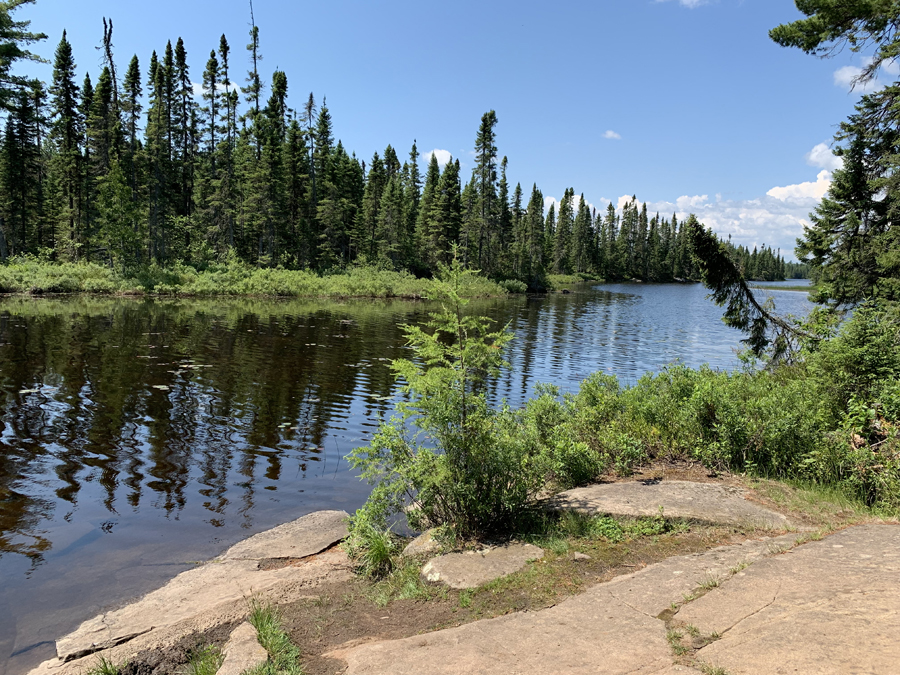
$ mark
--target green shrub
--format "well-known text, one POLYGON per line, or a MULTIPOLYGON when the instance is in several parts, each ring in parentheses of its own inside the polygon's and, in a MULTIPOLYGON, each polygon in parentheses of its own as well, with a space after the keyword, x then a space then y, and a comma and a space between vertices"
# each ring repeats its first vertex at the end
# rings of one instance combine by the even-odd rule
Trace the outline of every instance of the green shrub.
POLYGON ((523 294, 527 292, 527 284, 518 280, 510 279, 498 282, 501 287, 509 294, 523 294))
POLYGON ((397 359, 391 365, 402 385, 404 400, 396 404, 399 415, 382 424, 370 445, 353 450, 348 460, 375 486, 370 497, 351 522, 351 532, 374 526, 384 530, 389 516, 404 509, 413 528, 447 525, 457 536, 468 537, 508 531, 542 483, 534 463, 529 462, 527 447, 513 431, 517 428, 514 414, 507 409, 493 409, 486 400, 485 387, 488 379, 495 376, 505 364, 502 355, 504 346, 512 337, 505 328, 491 333, 488 318, 463 315, 462 309, 466 302, 460 295, 467 276, 456 258, 449 268, 443 268, 433 287, 434 299, 441 300, 441 311, 433 313, 427 325, 432 333, 415 326, 405 326, 407 339, 416 360, 397 359))
MULTIPOLYGON (((424 298, 431 292, 433 282, 428 279, 420 279, 407 272, 375 267, 354 267, 344 272, 323 275, 307 270, 288 270, 281 268, 257 268, 232 258, 224 262, 204 261, 200 267, 176 263, 164 267, 156 264, 136 266, 117 272, 105 265, 83 262, 58 264, 30 257, 13 258, 7 265, 0 265, 0 293, 30 292, 35 293, 151 293, 163 295, 216 296, 247 295, 285 297, 379 297, 424 298)), ((468 270, 461 273, 459 288, 460 295, 467 297, 503 296, 509 291, 501 285, 468 270)))

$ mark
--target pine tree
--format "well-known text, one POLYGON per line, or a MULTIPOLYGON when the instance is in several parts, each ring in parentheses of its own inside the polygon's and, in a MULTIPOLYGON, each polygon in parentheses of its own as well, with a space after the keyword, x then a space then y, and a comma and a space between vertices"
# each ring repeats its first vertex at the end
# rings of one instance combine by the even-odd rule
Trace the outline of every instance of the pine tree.
POLYGON ((427 269, 434 269, 439 254, 437 226, 437 215, 440 200, 439 183, 441 175, 439 164, 436 156, 433 152, 430 157, 421 198, 419 203, 416 224, 417 239, 421 243, 419 253, 419 259, 422 266, 427 269))
POLYGON ((80 194, 80 177, 81 161, 80 146, 83 130, 83 122, 79 109, 80 96, 75 80, 75 65, 70 44, 64 31, 55 54, 51 100, 53 119, 51 130, 51 138, 56 150, 53 169, 58 176, 59 204, 55 210, 58 215, 60 226, 64 228, 67 254, 70 259, 78 259, 82 240, 78 217, 78 202, 80 194))
POLYGON ((496 168, 497 152, 495 127, 498 121, 495 111, 491 110, 483 115, 476 138, 475 145, 476 164, 473 175, 477 182, 478 213, 477 228, 477 266, 489 275, 494 271, 493 253, 490 249, 490 240, 494 231, 497 172, 496 168))
POLYGON ((604 226, 607 236, 607 245, 604 254, 606 261, 606 268, 601 273, 604 279, 616 280, 621 278, 621 261, 619 255, 617 244, 618 240, 618 216, 614 205, 610 203, 607 208, 607 212, 604 221, 604 226))
POLYGON ((547 287, 544 254, 545 247, 544 234, 543 195, 534 184, 531 198, 528 205, 526 214, 527 228, 527 263, 526 282, 531 290, 542 291, 547 287))
POLYGON ((96 179, 108 173, 111 161, 118 156, 118 144, 119 122, 114 110, 112 76, 108 68, 104 67, 99 78, 91 100, 90 109, 86 111, 86 144, 89 150, 90 161, 87 167, 92 179, 96 179))
POLYGON ((32 251, 41 245, 41 230, 43 218, 43 197, 41 181, 41 149, 38 142, 40 123, 40 96, 23 89, 16 93, 16 103, 7 117, 0 158, 0 192, 4 199, 0 211, 2 215, 3 234, 9 254, 16 255, 32 251))
POLYGON ((589 208, 582 193, 579 201, 578 212, 575 218, 571 240, 571 264, 573 272, 585 273, 590 270, 593 244, 592 219, 589 208))
POLYGON ((432 237, 432 241, 438 262, 449 265, 453 257, 453 245, 458 243, 462 224, 462 200, 460 180, 460 162, 451 157, 444 169, 438 185, 438 205, 432 237))
MULTIPOLYGON (((42 62, 41 58, 25 49, 29 45, 47 38, 46 34, 29 32, 30 21, 15 21, 10 14, 24 4, 33 4, 35 0, 7 0, 0 5, 0 109, 14 112, 20 101, 19 95, 33 88, 33 80, 25 76, 14 74, 12 68, 18 60, 42 62)), ((65 42, 65 30, 62 38, 65 42)))
POLYGON ((392 267, 398 268, 405 250, 405 223, 403 211, 403 194, 399 176, 395 173, 388 181, 382 193, 378 212, 376 232, 376 248, 380 257, 389 261, 392 267))
POLYGON ((319 112, 314 133, 315 139, 314 162, 315 173, 320 184, 330 181, 331 155, 334 143, 332 132, 332 124, 330 112, 324 98, 319 112))
POLYGON ((501 162, 501 168, 500 181, 498 187, 498 208, 497 222, 498 238, 497 245, 501 255, 501 259, 497 270, 504 276, 510 276, 512 268, 511 248, 514 236, 512 225, 512 216, 509 201, 509 188, 507 178, 508 159, 505 155, 501 162))
POLYGON ((419 208, 421 197, 422 184, 418 161, 418 152, 415 140, 412 146, 403 176, 403 193, 405 228, 407 235, 409 250, 407 254, 409 265, 421 270, 421 240, 417 224, 419 216, 419 208))
POLYGON ((148 239, 147 246, 148 258, 159 263, 165 262, 167 255, 167 240, 169 236, 171 198, 170 181, 172 175, 170 158, 169 99, 167 91, 171 74, 163 64, 159 63, 156 52, 152 52, 148 79, 149 95, 149 103, 146 131, 146 146, 148 162, 148 239))
POLYGON ((520 183, 517 183, 513 193, 511 209, 511 226, 513 233, 513 242, 511 246, 512 267, 511 272, 512 277, 524 281, 525 274, 524 270, 526 253, 526 245, 527 239, 525 225, 525 210, 523 204, 523 192, 520 183))
POLYGON ((286 207, 295 264, 300 267, 309 267, 313 265, 315 245, 308 216, 308 193, 309 161, 304 132, 295 118, 289 122, 284 151, 285 155, 286 197, 286 207))
POLYGON ((372 262, 378 254, 378 241, 377 232, 383 193, 388 181, 384 164, 378 152, 375 152, 369 166, 369 172, 367 177, 360 216, 360 221, 355 238, 357 242, 358 253, 363 254, 372 262))
POLYGON ((574 188, 567 188, 561 201, 557 219, 553 250, 554 256, 552 269, 555 274, 570 274, 572 270, 571 259, 572 241, 572 233, 574 226, 574 213, 573 208, 574 188))

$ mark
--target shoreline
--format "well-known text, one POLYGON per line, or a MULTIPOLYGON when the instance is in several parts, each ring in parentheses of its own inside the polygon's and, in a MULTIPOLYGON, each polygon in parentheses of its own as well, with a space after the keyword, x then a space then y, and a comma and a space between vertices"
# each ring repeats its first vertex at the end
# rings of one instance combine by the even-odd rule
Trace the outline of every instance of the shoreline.
MULTIPOLYGON (((461 626, 509 614, 523 621, 534 612, 546 610, 640 571, 646 574, 659 567, 735 550, 742 559, 752 547, 769 557, 847 526, 874 521, 870 516, 824 500, 820 504, 803 506, 791 496, 786 504, 778 495, 790 496, 794 491, 776 482, 753 482, 731 475, 711 479, 697 474, 698 484, 715 483, 724 490, 743 491, 750 504, 781 507, 796 525, 772 529, 746 525, 738 528, 693 521, 688 530, 622 542, 623 553, 610 549, 608 562, 603 548, 584 548, 589 554, 558 552, 547 551, 546 559, 510 577, 506 586, 489 585, 474 591, 430 591, 427 596, 404 600, 402 594, 379 604, 371 594, 378 585, 355 576, 346 553, 336 544, 346 536, 346 511, 317 511, 243 539, 210 560, 169 580, 166 584, 113 610, 84 621, 76 630, 57 639, 58 656, 31 668, 26 675, 82 675, 96 665, 101 657, 114 664, 177 665, 177 656, 205 644, 224 645, 247 618, 250 598, 279 607, 286 629, 296 640, 303 625, 308 639, 300 643, 304 666, 314 675, 334 671, 335 662, 358 662, 356 646, 435 631, 454 626, 461 626), (325 636, 312 631, 317 614, 345 610, 353 604, 349 613, 335 615, 335 623, 325 636), (375 624, 386 626, 365 637, 344 640, 352 630, 372 631, 375 624), (515 593, 534 593, 536 598, 522 608, 515 593), (507 600, 495 590, 504 587, 517 590, 507 600), (534 574, 564 574, 536 583, 534 574), (388 624, 372 623, 372 617, 383 620, 390 616, 388 624), (319 652, 309 641, 330 647, 319 652)), ((686 478, 675 469, 665 472, 666 483, 686 478)), ((632 480, 619 479, 617 484, 642 486, 641 472, 632 480)), ((415 558, 409 561, 417 571, 423 561, 415 558)), ((660 469, 647 467, 645 475, 655 475, 660 469)))
POLYGON ((308 595, 309 591, 322 584, 349 579, 352 574, 347 556, 337 545, 346 537, 349 514, 343 511, 324 510, 313 512, 242 539, 218 555, 174 576, 161 586, 142 595, 117 603, 116 608, 86 619, 74 630, 55 639, 57 655, 27 670, 28 675, 78 675, 95 665, 98 653, 115 662, 124 662, 143 651, 168 648, 191 634, 239 624, 246 615, 250 598, 282 604, 308 595))

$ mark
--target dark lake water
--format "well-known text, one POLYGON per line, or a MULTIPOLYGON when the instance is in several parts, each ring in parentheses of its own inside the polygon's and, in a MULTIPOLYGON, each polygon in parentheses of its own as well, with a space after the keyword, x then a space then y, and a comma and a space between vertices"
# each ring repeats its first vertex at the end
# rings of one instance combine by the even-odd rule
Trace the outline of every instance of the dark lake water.
MULTIPOLYGON (((423 322, 429 309, 425 303, 389 301, 324 302, 260 300, 35 299, 0 298, 0 673, 18 674, 54 654, 53 640, 102 610, 157 587, 195 561, 212 557, 239 539, 321 508, 355 509, 365 500, 367 489, 348 468, 343 456, 374 433, 379 415, 391 410, 395 386, 388 362, 406 353, 401 324, 423 322)), ((516 336, 508 355, 511 367, 496 384, 493 396, 517 406, 533 393, 535 382, 550 382, 572 392, 587 375, 599 370, 617 375, 625 384, 674 362, 731 369, 741 335, 720 323, 721 313, 700 285, 621 285, 581 286, 566 295, 472 302, 472 310, 509 324, 516 336)), ((804 292, 760 291, 774 296, 779 313, 805 314, 810 306, 804 292)))

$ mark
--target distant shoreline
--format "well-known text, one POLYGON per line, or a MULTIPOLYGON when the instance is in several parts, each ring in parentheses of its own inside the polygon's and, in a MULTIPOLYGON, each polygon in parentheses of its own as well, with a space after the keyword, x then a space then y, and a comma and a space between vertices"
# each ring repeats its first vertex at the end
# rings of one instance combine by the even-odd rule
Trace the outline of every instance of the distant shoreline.
POLYGON ((777 286, 773 284, 752 284, 751 288, 767 290, 792 291, 799 292, 809 292, 815 289, 812 285, 777 286))

